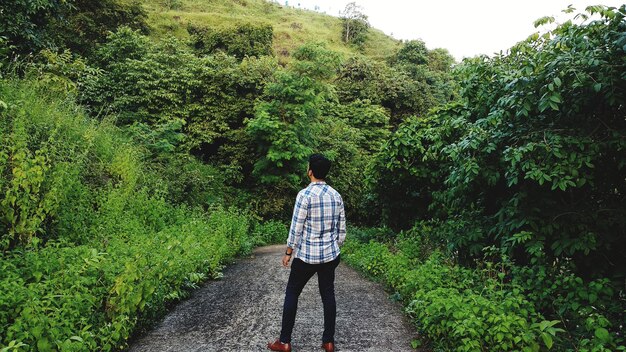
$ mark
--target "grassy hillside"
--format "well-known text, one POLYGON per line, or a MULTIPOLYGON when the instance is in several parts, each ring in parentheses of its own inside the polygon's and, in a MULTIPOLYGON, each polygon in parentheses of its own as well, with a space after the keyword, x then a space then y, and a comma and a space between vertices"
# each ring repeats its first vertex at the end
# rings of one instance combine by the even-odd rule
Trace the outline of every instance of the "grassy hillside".
MULTIPOLYGON (((226 27, 238 22, 246 22, 256 24, 264 23, 272 25, 274 30, 274 52, 282 61, 287 60, 295 48, 307 41, 325 41, 331 50, 347 54, 352 54, 360 51, 356 47, 344 44, 341 39, 341 22, 339 18, 309 10, 296 9, 261 0, 145 0, 144 5, 150 15, 148 21, 155 37, 162 37, 172 34, 180 39, 188 36, 186 29, 188 23, 211 27, 226 27), (167 3, 174 3, 170 7, 167 3)), ((396 51, 400 46, 400 41, 388 36, 379 30, 372 28, 369 33, 368 40, 360 53, 373 58, 381 59, 396 51)))

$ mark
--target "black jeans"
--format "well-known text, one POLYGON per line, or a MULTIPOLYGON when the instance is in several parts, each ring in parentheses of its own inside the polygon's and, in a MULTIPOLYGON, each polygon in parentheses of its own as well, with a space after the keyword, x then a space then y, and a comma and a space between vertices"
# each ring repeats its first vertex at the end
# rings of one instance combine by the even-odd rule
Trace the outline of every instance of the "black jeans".
POLYGON ((298 299, 304 287, 311 277, 317 272, 318 276, 319 290, 323 304, 324 314, 324 330, 322 339, 322 343, 334 342, 336 315, 336 305, 334 288, 335 270, 341 260, 339 256, 330 262, 319 264, 309 264, 297 258, 293 260, 290 274, 286 290, 284 305, 283 309, 282 326, 280 341, 284 343, 290 343, 296 315, 298 299))

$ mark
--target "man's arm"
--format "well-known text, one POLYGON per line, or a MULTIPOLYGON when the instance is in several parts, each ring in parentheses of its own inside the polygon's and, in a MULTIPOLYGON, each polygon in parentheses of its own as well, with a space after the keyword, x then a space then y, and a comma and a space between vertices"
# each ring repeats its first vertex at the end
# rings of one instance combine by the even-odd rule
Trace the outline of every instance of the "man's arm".
POLYGON ((305 220, 306 220, 308 209, 308 199, 303 193, 299 193, 296 199, 291 225, 287 242, 287 246, 295 251, 296 246, 299 246, 302 235, 305 220))
POLYGON ((339 246, 342 246, 345 240, 346 236, 346 223, 345 212, 343 202, 342 202, 340 207, 339 220, 339 235, 338 242, 339 246))

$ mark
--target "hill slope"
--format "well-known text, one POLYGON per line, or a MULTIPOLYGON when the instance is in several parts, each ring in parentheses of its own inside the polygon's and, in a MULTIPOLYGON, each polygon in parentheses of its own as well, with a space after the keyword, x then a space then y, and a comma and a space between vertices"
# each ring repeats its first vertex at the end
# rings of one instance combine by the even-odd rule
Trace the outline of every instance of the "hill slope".
POLYGON ((302 43, 309 41, 325 41, 330 49, 346 54, 353 54, 360 53, 376 59, 382 59, 393 53, 401 47, 401 41, 395 39, 374 28, 370 29, 367 42, 361 51, 353 46, 344 44, 341 39, 341 22, 339 18, 309 10, 297 9, 262 0, 145 0, 144 5, 149 15, 148 21, 155 37, 163 37, 171 34, 179 38, 185 38, 189 35, 186 29, 188 24, 198 25, 210 27, 227 27, 240 22, 256 24, 269 24, 273 26, 274 32, 274 40, 273 45, 275 54, 282 59, 288 58, 291 52, 302 43))

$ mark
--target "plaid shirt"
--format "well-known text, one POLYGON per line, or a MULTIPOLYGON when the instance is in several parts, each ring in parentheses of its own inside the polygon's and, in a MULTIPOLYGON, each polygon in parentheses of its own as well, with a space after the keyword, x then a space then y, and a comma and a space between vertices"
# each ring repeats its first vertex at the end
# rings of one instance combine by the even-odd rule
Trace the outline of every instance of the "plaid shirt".
POLYGON ((308 187, 300 191, 297 196, 290 230, 287 245, 295 251, 295 257, 305 262, 311 264, 325 263, 333 260, 341 253, 339 248, 343 243, 346 236, 346 227, 343 201, 340 194, 324 182, 311 182, 308 187))

